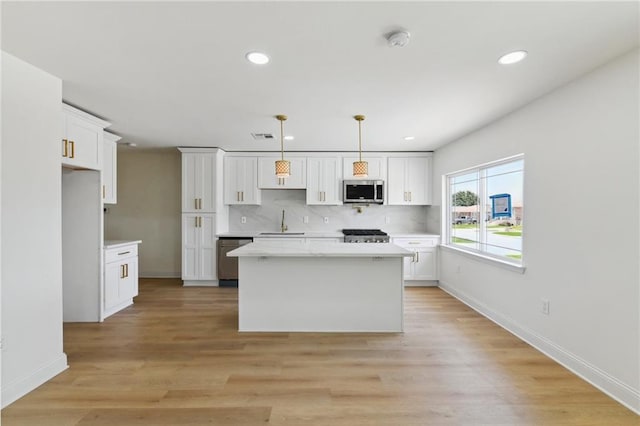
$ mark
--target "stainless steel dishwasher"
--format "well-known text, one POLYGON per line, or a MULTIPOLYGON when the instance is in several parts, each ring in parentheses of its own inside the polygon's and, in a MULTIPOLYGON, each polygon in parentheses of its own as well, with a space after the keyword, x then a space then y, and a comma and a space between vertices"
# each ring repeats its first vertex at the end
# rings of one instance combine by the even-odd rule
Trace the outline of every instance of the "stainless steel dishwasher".
POLYGON ((222 237, 218 239, 217 246, 217 269, 219 284, 221 286, 238 286, 238 257, 228 257, 227 253, 241 246, 252 242, 252 239, 248 238, 222 237))

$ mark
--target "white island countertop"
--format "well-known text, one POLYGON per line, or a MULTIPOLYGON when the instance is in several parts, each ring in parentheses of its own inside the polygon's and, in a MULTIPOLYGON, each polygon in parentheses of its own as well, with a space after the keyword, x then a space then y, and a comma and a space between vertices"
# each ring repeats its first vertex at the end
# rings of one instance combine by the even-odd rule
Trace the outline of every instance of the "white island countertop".
POLYGON ((409 257, 414 256, 413 252, 402 248, 392 243, 373 243, 369 244, 324 242, 320 241, 311 241, 306 243, 302 243, 293 241, 260 241, 245 245, 227 253, 227 256, 234 257, 409 257))
POLYGON ((103 245, 105 249, 109 249, 118 248, 126 246, 133 244, 139 244, 143 242, 140 240, 105 240, 103 245))

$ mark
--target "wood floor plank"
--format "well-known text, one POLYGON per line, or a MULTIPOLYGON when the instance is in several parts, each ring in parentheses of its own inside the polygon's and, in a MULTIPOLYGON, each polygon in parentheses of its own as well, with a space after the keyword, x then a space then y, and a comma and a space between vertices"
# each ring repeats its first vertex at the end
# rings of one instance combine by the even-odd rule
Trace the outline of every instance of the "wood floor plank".
POLYGON ((494 425, 594 425, 639 426, 640 418, 586 382, 438 288, 407 288, 405 292, 405 333, 238 333, 237 328, 237 288, 182 287, 178 279, 142 279, 135 304, 99 324, 64 324, 64 349, 68 356, 70 368, 5 409, 1 412, 3 426, 200 425, 255 425, 259 424, 331 426, 494 425))

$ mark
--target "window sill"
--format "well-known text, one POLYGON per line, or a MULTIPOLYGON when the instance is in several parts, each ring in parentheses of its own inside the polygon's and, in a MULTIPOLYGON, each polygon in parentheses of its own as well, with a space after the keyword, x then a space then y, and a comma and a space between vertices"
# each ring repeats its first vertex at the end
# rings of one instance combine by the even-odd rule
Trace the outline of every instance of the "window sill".
POLYGON ((446 251, 448 251, 462 255, 469 258, 477 261, 495 266, 512 271, 517 273, 524 274, 526 267, 523 265, 513 263, 478 253, 443 244, 444 245, 439 246, 446 251))

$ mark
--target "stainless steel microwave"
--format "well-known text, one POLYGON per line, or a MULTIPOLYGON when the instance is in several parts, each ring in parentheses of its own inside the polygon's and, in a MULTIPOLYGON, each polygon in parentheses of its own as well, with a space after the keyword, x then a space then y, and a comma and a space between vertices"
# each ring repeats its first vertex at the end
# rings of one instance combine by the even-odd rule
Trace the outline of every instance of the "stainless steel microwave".
POLYGON ((380 180, 343 180, 343 203, 360 203, 383 204, 384 200, 384 181, 380 180))

